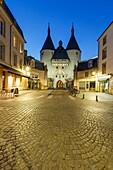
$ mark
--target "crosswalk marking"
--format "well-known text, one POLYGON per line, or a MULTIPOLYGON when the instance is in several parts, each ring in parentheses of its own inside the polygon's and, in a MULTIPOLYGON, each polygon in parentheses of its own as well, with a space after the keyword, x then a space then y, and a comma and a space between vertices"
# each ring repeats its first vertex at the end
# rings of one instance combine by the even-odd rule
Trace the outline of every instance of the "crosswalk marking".
POLYGON ((71 100, 75 100, 74 97, 70 96, 68 96, 71 100))
POLYGON ((50 95, 46 98, 50 99, 53 98, 53 95, 50 95))
POLYGON ((45 96, 43 95, 39 96, 35 98, 41 98, 45 96))

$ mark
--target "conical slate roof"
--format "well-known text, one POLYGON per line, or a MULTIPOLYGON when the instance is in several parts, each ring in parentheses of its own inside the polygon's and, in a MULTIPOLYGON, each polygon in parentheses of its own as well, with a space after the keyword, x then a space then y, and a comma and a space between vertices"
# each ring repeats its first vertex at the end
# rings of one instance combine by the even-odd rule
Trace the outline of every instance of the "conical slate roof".
POLYGON ((48 25, 48 35, 41 50, 41 51, 44 50, 48 50, 46 49, 51 50, 55 50, 55 48, 50 35, 50 27, 48 25))
POLYGON ((59 44, 59 46, 55 51, 53 55, 52 59, 68 59, 69 61, 69 59, 68 55, 66 51, 62 46, 62 41, 60 39, 59 44))
POLYGON ((72 26, 71 34, 72 32, 71 37, 68 43, 66 50, 72 50, 73 49, 81 51, 75 38, 74 33, 74 27, 72 26))

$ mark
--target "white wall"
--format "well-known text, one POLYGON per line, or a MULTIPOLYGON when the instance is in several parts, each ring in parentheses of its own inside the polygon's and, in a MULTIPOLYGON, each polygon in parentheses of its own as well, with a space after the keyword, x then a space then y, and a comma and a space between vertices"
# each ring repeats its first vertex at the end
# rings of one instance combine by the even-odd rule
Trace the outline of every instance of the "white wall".
POLYGON ((81 52, 77 50, 68 50, 67 52, 68 56, 70 59, 71 60, 61 61, 63 60, 55 61, 51 61, 51 59, 54 53, 54 51, 50 50, 44 50, 41 52, 41 56, 40 58, 42 62, 44 62, 45 66, 47 63, 48 74, 48 78, 50 78, 54 79, 53 83, 53 87, 56 88, 57 81, 61 80, 63 83, 65 88, 66 86, 66 79, 74 79, 74 68, 75 64, 77 67, 79 60, 80 62, 81 56, 81 52), (58 65, 58 69, 56 68, 58 65), (63 74, 64 76, 64 77, 62 76, 63 74), (63 69, 61 68, 64 67, 63 69), (57 78, 56 76, 57 74, 57 78))
POLYGON ((44 62, 44 65, 47 65, 48 73, 48 78, 51 78, 53 72, 52 69, 51 59, 54 53, 54 51, 52 50, 43 50, 40 55, 42 56, 40 58, 41 62, 44 62))
POLYGON ((81 52, 78 50, 68 50, 67 52, 70 59, 70 63, 69 68, 68 70, 70 75, 69 76, 74 78, 74 73, 73 72, 75 64, 77 66, 79 61, 81 60, 81 52), (78 54, 77 55, 77 53, 78 53, 78 54))

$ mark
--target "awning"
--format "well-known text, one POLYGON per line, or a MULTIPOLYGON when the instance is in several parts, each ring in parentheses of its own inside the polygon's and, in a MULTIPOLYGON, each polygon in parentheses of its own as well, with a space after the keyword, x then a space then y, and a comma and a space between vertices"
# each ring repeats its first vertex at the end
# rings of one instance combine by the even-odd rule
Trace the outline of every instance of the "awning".
POLYGON ((101 76, 97 77, 98 81, 104 81, 108 80, 111 76, 112 75, 108 75, 104 76, 101 76))
POLYGON ((7 73, 10 73, 18 75, 24 77, 29 78, 29 76, 25 75, 21 72, 11 67, 7 66, 3 64, 0 64, 0 66, 1 66, 9 72, 7 73))

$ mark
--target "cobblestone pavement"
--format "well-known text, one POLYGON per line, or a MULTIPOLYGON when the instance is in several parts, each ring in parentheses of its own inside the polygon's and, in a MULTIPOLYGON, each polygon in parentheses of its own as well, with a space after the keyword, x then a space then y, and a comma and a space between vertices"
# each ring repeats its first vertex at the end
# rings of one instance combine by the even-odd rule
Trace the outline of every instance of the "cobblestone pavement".
POLYGON ((67 92, 62 90, 57 90, 48 95, 51 91, 38 91, 23 95, 16 98, 4 101, 0 101, 0 170, 113 170, 113 102, 97 102, 93 101, 83 100, 77 97, 69 96, 67 92))

